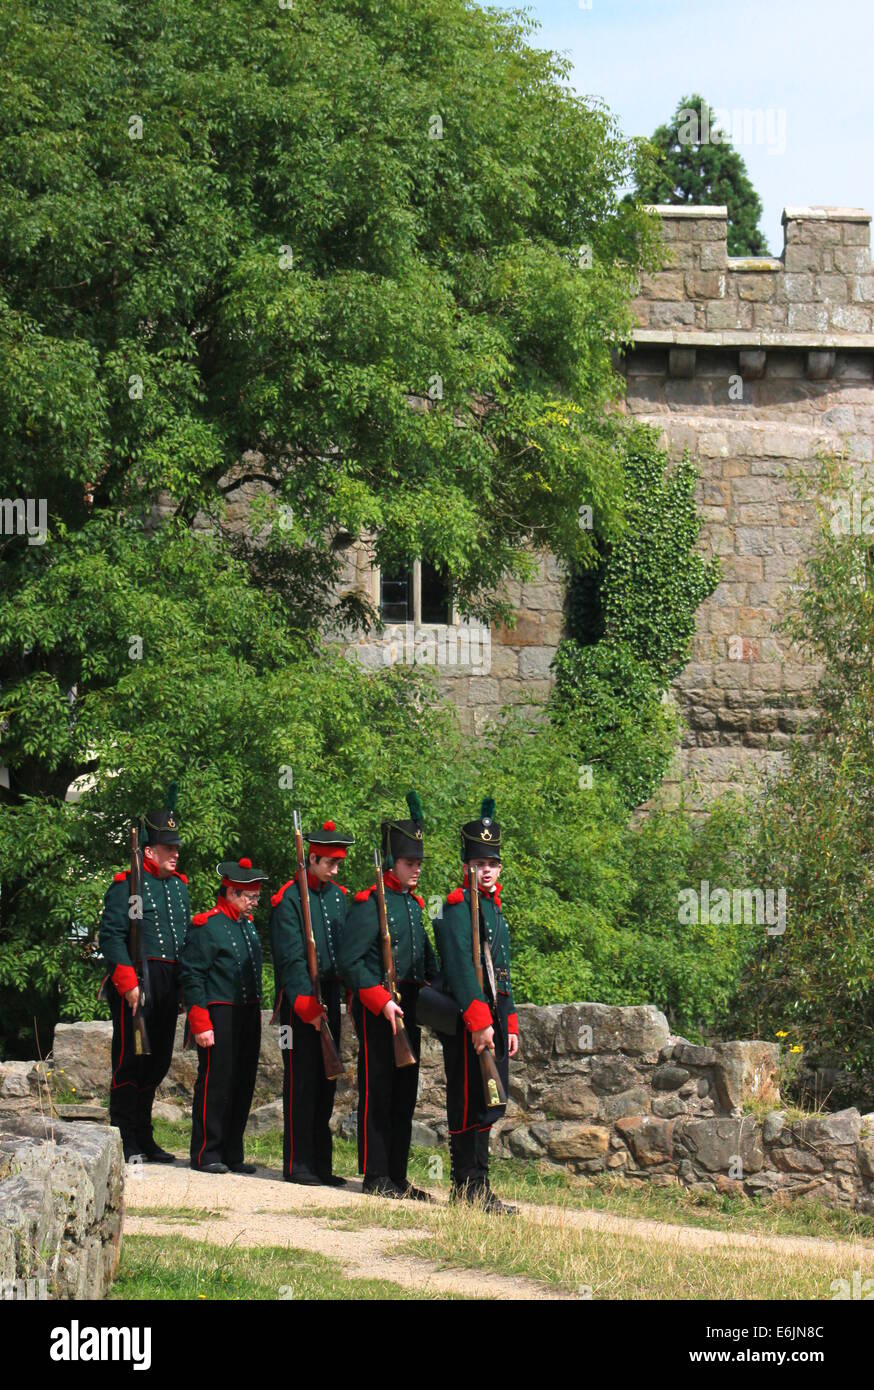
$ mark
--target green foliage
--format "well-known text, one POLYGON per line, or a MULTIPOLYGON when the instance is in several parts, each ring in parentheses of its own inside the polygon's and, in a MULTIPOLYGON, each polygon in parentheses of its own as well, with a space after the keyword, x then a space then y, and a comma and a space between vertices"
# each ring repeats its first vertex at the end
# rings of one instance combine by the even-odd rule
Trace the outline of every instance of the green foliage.
POLYGON ((568 592, 568 638, 560 646, 554 662, 556 681, 552 714, 569 736, 577 740, 581 762, 613 771, 630 806, 651 796, 664 775, 676 744, 676 719, 662 699, 665 691, 687 662, 697 609, 719 581, 718 560, 705 561, 696 548, 701 525, 695 502, 697 472, 688 456, 672 465, 659 445, 656 430, 635 425, 623 441, 624 491, 624 525, 621 537, 612 544, 602 543, 599 568, 573 572, 568 592))
POLYGON ((762 214, 761 201, 748 177, 745 162, 727 138, 712 139, 715 120, 713 109, 701 96, 695 95, 680 100, 671 121, 658 127, 650 140, 646 157, 642 158, 636 183, 636 196, 647 204, 726 205, 728 210, 728 254, 734 256, 762 256, 768 254, 767 242, 757 226, 762 214), (706 127, 712 135, 705 143, 702 139, 706 127), (697 115, 694 124, 688 114, 694 111, 697 115))
POLYGON ((0 0, 5 82, 0 99, 0 482, 3 494, 49 497, 53 529, 86 527, 97 514, 169 494, 178 515, 190 522, 198 510, 219 520, 227 492, 247 479, 265 483, 293 515, 267 507, 270 548, 233 541, 258 578, 283 592, 301 622, 326 616, 340 535, 370 532, 380 564, 425 557, 452 574, 458 604, 483 614, 501 611, 497 588, 506 573, 525 576, 534 540, 565 556, 586 558, 592 539, 573 524, 580 494, 597 498, 604 535, 619 521, 619 478, 602 409, 619 391, 609 352, 632 331, 628 300, 635 273, 652 249, 646 217, 617 197, 637 155, 607 115, 569 92, 566 63, 529 45, 530 23, 457 0, 299 0, 283 9, 273 0, 153 0, 38 0, 26 7, 0 0), (577 252, 590 245, 594 265, 581 272, 577 252))
POLYGON ((785 1031, 796 1044, 830 1064, 870 1071, 874 1065, 874 885, 871 868, 874 845, 874 809, 871 792, 874 771, 874 567, 865 524, 858 535, 841 521, 852 518, 854 476, 838 461, 826 459, 813 480, 799 480, 802 496, 816 507, 819 524, 815 549, 805 567, 796 605, 785 620, 785 632, 822 671, 816 695, 819 717, 791 748, 786 769, 771 781, 755 821, 750 873, 753 881, 786 888, 786 933, 760 939, 737 1000, 737 1017, 761 1037, 785 1031))

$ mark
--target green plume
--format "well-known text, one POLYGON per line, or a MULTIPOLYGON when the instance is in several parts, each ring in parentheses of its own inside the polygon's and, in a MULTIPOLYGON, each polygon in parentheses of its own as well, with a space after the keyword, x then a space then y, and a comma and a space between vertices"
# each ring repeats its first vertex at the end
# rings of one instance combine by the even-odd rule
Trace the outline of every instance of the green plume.
POLYGON ((165 800, 165 806, 168 811, 175 811, 177 803, 178 785, 176 781, 172 781, 168 788, 165 800))
POLYGON ((423 820, 423 813, 421 803, 417 794, 414 790, 410 790, 406 796, 406 800, 410 813, 411 819, 415 822, 420 824, 423 820))
POLYGON ((484 797, 482 801, 480 815, 481 819, 493 819, 495 814, 496 804, 494 798, 490 797, 484 797))

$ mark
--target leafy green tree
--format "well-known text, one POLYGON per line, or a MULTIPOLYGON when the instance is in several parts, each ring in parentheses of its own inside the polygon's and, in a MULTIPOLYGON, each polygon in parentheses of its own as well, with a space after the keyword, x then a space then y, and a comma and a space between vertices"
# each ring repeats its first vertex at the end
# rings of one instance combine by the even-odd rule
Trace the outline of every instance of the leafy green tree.
POLYGON ((816 695, 817 717, 792 745, 785 770, 770 782, 755 819, 749 880, 786 893, 786 925, 783 934, 760 935, 736 1002, 736 1016, 759 1037, 787 1033, 790 1042, 829 1064, 870 1072, 874 1066, 874 814, 871 791, 874 780, 874 580, 868 499, 841 460, 827 459, 813 480, 798 479, 801 493, 819 517, 816 546, 805 567, 795 606, 786 619, 786 632, 821 673, 816 695))
POLYGON ((748 176, 745 161, 732 145, 727 133, 717 130, 715 112, 701 96, 695 95, 680 100, 671 121, 657 128, 649 142, 649 159, 641 159, 635 194, 647 204, 726 204, 728 211, 728 254, 735 256, 760 256, 768 254, 768 245, 758 226, 762 213, 762 203, 748 176))

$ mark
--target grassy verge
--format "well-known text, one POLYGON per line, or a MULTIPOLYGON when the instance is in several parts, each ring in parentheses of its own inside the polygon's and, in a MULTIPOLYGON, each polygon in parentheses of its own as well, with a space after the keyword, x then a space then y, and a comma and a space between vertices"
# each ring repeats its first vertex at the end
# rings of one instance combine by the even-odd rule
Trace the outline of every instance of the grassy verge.
MULTIPOLYGON (((506 1200, 608 1212, 615 1215, 718 1230, 779 1235, 792 1235, 837 1240, 874 1241, 874 1217, 800 1199, 786 1206, 764 1197, 748 1198, 715 1193, 693 1193, 681 1186, 655 1187, 648 1183, 602 1175, 588 1182, 569 1172, 532 1161, 493 1159, 491 1166, 492 1186, 506 1200)), ((408 1175, 414 1183, 448 1194, 448 1155, 443 1151, 413 1148, 408 1175)), ((282 1132, 272 1131, 246 1142, 246 1159, 271 1167, 280 1167, 282 1158, 282 1132)), ((191 1126, 156 1121, 155 1131, 159 1144, 187 1156, 191 1126)), ((334 1170, 345 1177, 357 1175, 357 1152, 354 1142, 334 1138, 334 1170)))
POLYGON ((287 1300, 421 1300, 439 1296, 407 1289, 384 1280, 347 1279, 339 1262, 308 1251, 273 1247, 226 1248, 175 1237, 136 1236, 124 1238, 119 1274, 108 1298, 116 1300, 213 1300, 242 1301, 287 1300))

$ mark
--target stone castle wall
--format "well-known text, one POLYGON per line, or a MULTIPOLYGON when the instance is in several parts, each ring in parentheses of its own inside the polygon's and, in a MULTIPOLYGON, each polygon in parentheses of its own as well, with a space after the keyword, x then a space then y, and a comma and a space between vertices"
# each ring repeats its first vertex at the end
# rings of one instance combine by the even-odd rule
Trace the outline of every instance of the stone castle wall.
POLYGON ((635 307, 640 326, 625 360, 627 412, 658 427, 672 456, 679 458, 687 447, 702 471, 698 498, 703 519, 702 548, 722 558, 723 582, 699 612, 691 662, 675 685, 687 729, 679 772, 687 790, 698 778, 703 798, 760 772, 812 718, 815 673, 776 629, 787 607, 792 577, 809 546, 812 517, 794 494, 789 474, 814 467, 819 452, 843 452, 854 467, 859 488, 871 487, 874 431, 874 289, 870 251, 870 214, 854 208, 787 208, 784 213, 785 245, 781 258, 733 258, 726 255, 727 216, 725 207, 660 206, 664 253, 662 270, 642 278, 635 307))

